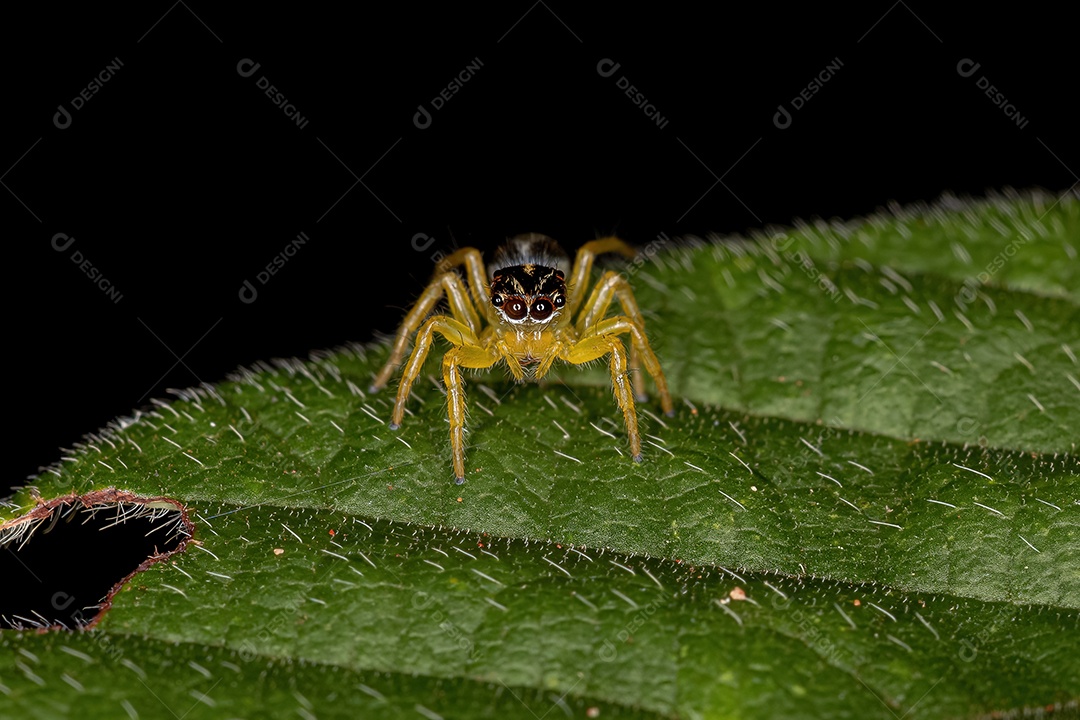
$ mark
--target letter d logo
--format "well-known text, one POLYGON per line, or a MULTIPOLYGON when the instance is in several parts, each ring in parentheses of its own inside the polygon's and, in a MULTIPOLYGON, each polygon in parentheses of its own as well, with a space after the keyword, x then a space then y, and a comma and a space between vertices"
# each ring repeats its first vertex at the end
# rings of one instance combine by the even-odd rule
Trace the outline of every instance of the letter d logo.
POLYGON ((72 117, 63 104, 58 105, 58 111, 54 114, 53 123, 57 128, 62 130, 70 127, 72 121, 72 117))
POLYGON ((779 104, 777 113, 774 114, 773 121, 774 124, 777 128, 782 130, 788 128, 792 122, 792 117, 783 104, 779 104))
POLYGON ((423 104, 418 105, 418 111, 414 115, 413 122, 416 127, 422 130, 429 128, 432 122, 432 117, 423 104))

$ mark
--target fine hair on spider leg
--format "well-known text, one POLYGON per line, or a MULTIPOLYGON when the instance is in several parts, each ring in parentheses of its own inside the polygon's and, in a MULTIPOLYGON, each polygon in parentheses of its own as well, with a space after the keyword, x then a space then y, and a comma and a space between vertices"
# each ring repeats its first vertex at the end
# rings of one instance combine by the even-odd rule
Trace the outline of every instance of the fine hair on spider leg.
POLYGON ((548 236, 532 233, 510 238, 486 267, 476 248, 462 248, 443 258, 434 276, 403 321, 392 342, 390 356, 370 385, 373 393, 383 388, 401 363, 412 339, 412 350, 403 367, 390 424, 391 429, 399 429, 412 388, 438 335, 451 344, 442 359, 442 375, 446 396, 455 483, 465 482, 465 433, 467 408, 462 370, 484 371, 502 362, 514 381, 542 380, 556 361, 581 366, 607 359, 616 402, 623 415, 632 457, 641 461, 641 443, 635 399, 643 401, 641 386, 631 372, 643 370, 653 378, 664 414, 675 414, 664 372, 646 336, 644 319, 626 276, 609 270, 588 290, 595 257, 610 252, 633 258, 635 250, 618 238, 606 237, 584 243, 571 264, 568 255, 548 236), (608 313, 614 303, 622 314, 608 313), (446 312, 435 312, 444 300, 446 312))

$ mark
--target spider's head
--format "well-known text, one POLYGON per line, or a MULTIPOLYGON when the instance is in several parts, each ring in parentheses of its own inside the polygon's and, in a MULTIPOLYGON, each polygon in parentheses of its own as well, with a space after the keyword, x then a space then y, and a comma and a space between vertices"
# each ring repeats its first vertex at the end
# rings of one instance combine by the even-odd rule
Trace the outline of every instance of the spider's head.
POLYGON ((528 263, 505 267, 494 272, 490 287, 491 301, 503 322, 513 325, 539 326, 548 324, 558 317, 566 303, 566 286, 564 273, 559 269, 542 265, 528 263))

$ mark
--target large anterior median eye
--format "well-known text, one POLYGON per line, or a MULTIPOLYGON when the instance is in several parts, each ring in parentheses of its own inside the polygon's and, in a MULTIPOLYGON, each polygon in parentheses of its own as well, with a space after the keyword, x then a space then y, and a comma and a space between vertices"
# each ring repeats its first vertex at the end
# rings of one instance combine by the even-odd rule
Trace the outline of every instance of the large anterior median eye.
POLYGON ((530 311, 530 316, 536 320, 544 320, 551 316, 553 309, 552 302, 546 298, 540 298, 534 302, 530 311))
POLYGON ((506 300, 503 309, 507 316, 514 320, 521 320, 528 312, 528 306, 522 298, 518 297, 511 297, 506 300))

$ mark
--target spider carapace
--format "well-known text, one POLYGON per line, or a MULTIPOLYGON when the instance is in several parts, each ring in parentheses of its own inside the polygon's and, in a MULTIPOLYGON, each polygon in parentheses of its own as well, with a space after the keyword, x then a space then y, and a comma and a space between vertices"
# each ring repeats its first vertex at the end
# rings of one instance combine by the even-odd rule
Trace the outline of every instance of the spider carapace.
POLYGON ((477 248, 462 248, 441 260, 434 276, 398 329, 389 358, 370 386, 373 392, 384 387, 404 357, 411 337, 416 336, 414 347, 401 376, 390 425, 396 430, 403 421, 407 399, 438 333, 453 345, 442 358, 442 372, 447 398, 454 475, 458 485, 465 481, 465 403, 462 368, 485 369, 503 361, 517 382, 544 378, 556 360, 581 365, 607 356, 616 401, 623 414, 633 460, 641 461, 641 442, 634 399, 645 400, 640 373, 632 380, 629 371, 640 366, 653 378, 663 411, 669 416, 675 414, 663 370, 647 339, 643 317, 626 277, 614 271, 605 272, 585 297, 595 257, 612 251, 633 258, 635 250, 617 237, 609 237, 587 242, 577 252, 573 266, 556 241, 536 233, 516 236, 499 249, 487 271, 477 248), (448 314, 430 314, 445 297, 448 314), (612 301, 616 301, 623 313, 608 316, 612 301), (629 354, 619 335, 629 335, 629 354))

